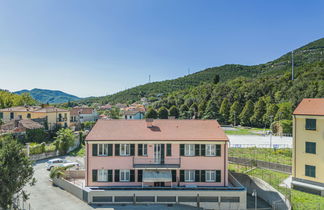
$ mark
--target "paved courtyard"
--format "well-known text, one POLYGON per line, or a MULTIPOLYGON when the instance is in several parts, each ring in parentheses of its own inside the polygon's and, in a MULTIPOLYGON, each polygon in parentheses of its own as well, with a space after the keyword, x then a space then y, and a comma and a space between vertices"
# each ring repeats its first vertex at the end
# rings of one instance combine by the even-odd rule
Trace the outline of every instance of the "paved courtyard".
MULTIPOLYGON (((34 166, 35 172, 34 176, 37 181, 36 185, 31 187, 30 186, 26 187, 27 190, 30 194, 30 198, 27 202, 31 205, 31 210, 89 210, 97 209, 104 210, 110 210, 114 209, 119 210, 130 210, 137 209, 139 210, 146 209, 165 210, 163 209, 172 210, 197 210, 198 208, 188 206, 180 205, 134 205, 90 205, 80 200, 71 194, 57 187, 52 186, 52 183, 49 179, 49 172, 45 169, 45 165, 47 160, 42 160, 36 162, 34 166)), ((83 164, 83 159, 74 157, 65 157, 67 159, 81 163, 81 167, 83 164)))

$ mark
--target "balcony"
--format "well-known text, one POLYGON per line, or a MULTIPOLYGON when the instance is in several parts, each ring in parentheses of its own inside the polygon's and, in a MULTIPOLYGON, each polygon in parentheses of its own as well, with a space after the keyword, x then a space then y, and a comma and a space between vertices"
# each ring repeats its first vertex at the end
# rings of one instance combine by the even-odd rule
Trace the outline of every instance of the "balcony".
POLYGON ((181 159, 179 158, 171 158, 165 157, 164 159, 156 160, 155 158, 141 157, 133 157, 133 167, 135 168, 154 169, 165 169, 176 168, 180 168, 181 159))

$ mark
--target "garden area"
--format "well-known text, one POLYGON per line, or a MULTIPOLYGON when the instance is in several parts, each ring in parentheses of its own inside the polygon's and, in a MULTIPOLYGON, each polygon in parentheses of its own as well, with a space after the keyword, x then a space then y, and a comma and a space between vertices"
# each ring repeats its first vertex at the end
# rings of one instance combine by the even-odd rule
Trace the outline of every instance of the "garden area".
POLYGON ((278 163, 288 165, 292 165, 292 149, 290 148, 279 149, 263 148, 250 147, 248 148, 229 148, 229 157, 247 158, 248 159, 264 161, 274 163, 278 163))
POLYGON ((297 190, 291 189, 285 187, 279 186, 284 180, 290 176, 289 174, 282 173, 264 169, 256 168, 252 168, 248 166, 243 166, 235 164, 229 164, 229 170, 234 172, 243 173, 259 178, 265 181, 284 195, 288 199, 290 200, 293 209, 303 210, 320 209, 324 209, 324 197, 303 192, 297 190))

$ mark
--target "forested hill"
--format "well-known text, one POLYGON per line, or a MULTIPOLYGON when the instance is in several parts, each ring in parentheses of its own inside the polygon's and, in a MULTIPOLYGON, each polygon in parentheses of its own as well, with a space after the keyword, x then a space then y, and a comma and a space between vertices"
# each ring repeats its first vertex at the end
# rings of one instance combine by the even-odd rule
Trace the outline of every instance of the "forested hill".
MULTIPOLYGON (((264 75, 272 75, 277 76, 287 72, 291 71, 291 52, 288 53, 273 61, 264 64, 248 66, 235 64, 225 65, 206 69, 202 71, 172 80, 168 80, 159 82, 155 82, 142 85, 122 91, 112 95, 100 97, 93 97, 81 100, 81 103, 94 103, 94 102, 103 104, 108 103, 124 103, 136 101, 143 97, 151 97, 153 101, 157 95, 166 95, 174 91, 195 87, 203 83, 212 83, 216 75, 219 75, 220 82, 224 82, 230 80, 240 77, 253 78, 257 78, 264 75)), ((310 43, 294 51, 294 58, 296 67, 317 62, 324 61, 324 38, 310 43)))
POLYGON ((45 104, 47 103, 52 104, 61 103, 65 103, 71 101, 76 101, 80 99, 76 96, 69 94, 66 93, 61 91, 55 90, 39 89, 35 88, 31 90, 23 90, 15 92, 16 94, 29 93, 33 98, 41 103, 45 104))
MULTIPOLYGON (((0 109, 14 106, 29 105, 36 105, 37 102, 27 93, 22 93, 24 94, 19 95, 9 92, 10 91, 0 89, 0 109)), ((0 120, 0 125, 1 123, 1 118, 0 120)))

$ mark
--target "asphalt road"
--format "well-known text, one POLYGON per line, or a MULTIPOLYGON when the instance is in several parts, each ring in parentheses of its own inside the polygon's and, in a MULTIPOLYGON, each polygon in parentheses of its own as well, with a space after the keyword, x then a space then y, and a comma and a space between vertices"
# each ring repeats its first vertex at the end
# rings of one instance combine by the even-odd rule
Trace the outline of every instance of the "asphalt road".
MULTIPOLYGON (((34 176, 38 182, 33 186, 28 186, 25 188, 30 194, 30 198, 27 202, 31 205, 31 210, 91 210, 95 209, 106 210, 110 210, 114 209, 119 210, 139 210, 146 209, 165 210, 163 209, 172 210, 196 210, 197 208, 188 206, 180 205, 170 205, 172 206, 164 205, 100 205, 90 205, 80 200, 71 194, 63 190, 58 187, 53 186, 51 181, 49 179, 49 173, 45 167, 47 160, 42 160, 36 162, 34 166, 35 171, 34 176)), ((79 162, 83 167, 83 159, 74 157, 63 157, 69 160, 79 162)))

